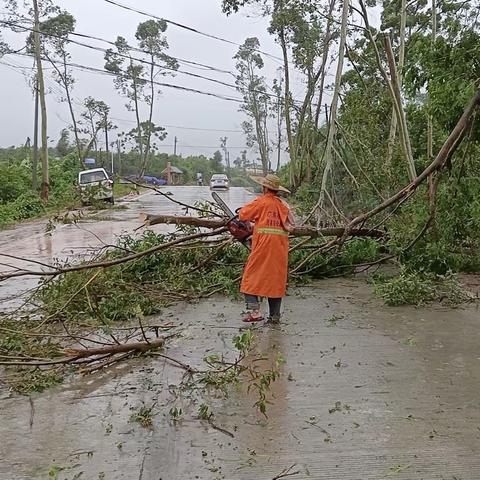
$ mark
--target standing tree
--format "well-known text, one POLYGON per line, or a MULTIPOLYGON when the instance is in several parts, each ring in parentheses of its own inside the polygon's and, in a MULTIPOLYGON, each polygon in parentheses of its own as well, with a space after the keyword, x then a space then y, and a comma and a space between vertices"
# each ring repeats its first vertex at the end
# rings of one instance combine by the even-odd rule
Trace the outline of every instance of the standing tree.
MULTIPOLYGON (((42 36, 43 50, 43 54, 51 64, 54 71, 53 75, 54 79, 60 86, 64 93, 60 101, 67 103, 72 123, 72 129, 74 136, 77 153, 80 163, 82 159, 81 144, 77 120, 73 106, 72 93, 71 93, 75 80, 68 66, 70 55, 66 48, 68 44, 69 35, 74 32, 76 20, 70 13, 63 11, 54 16, 48 18, 40 24, 40 29, 42 36)), ((32 34, 29 42, 33 43, 33 38, 32 34)))
MULTIPOLYGON (((42 24, 54 15, 58 15, 60 10, 51 0, 29 0, 23 2, 19 2, 15 0, 6 0, 5 5, 10 15, 10 18, 16 22, 25 23, 31 25, 33 20, 33 25, 26 30, 33 32, 27 39, 26 49, 34 56, 36 69, 35 82, 35 93, 38 97, 40 105, 41 123, 41 146, 40 153, 42 168, 41 198, 45 201, 48 201, 50 184, 49 173, 48 141, 47 132, 48 128, 45 81, 42 62, 46 52, 46 35, 42 35, 42 24), (27 10, 22 12, 22 7, 27 10)), ((32 182, 35 186, 36 182, 36 170, 34 167, 32 182)), ((23 31, 23 29, 17 25, 14 30, 19 31, 23 31)))
POLYGON ((272 103, 270 108, 272 117, 275 121, 276 131, 276 137, 273 143, 276 148, 277 156, 277 161, 276 165, 275 172, 278 173, 280 169, 281 153, 281 147, 283 140, 282 130, 283 126, 284 114, 284 108, 282 95, 283 89, 283 79, 281 76, 279 80, 275 79, 274 80, 272 88, 275 94, 275 99, 272 103))
POLYGON ((222 0, 223 11, 228 14, 238 11, 240 7, 250 4, 259 5, 263 10, 263 15, 271 17, 269 32, 274 35, 281 48, 283 60, 283 111, 288 149, 290 158, 289 169, 291 186, 296 189, 305 178, 309 182, 312 178, 312 171, 317 159, 317 154, 321 136, 318 130, 326 77, 328 73, 328 66, 331 56, 330 47, 337 34, 335 29, 338 22, 335 17, 335 0, 222 0), (291 94, 290 80, 292 67, 303 74, 306 87, 302 99, 294 100, 291 94))
POLYGON ((332 169, 334 154, 334 142, 336 131, 337 112, 344 61, 345 49, 347 34, 347 24, 349 12, 349 8, 350 0, 343 0, 342 16, 337 67, 329 122, 329 126, 327 140, 324 157, 324 165, 319 199, 317 205, 318 209, 317 220, 320 221, 324 205, 325 194, 327 187, 327 181, 332 169))
POLYGON ((33 0, 34 26, 34 33, 35 57, 37 69, 38 89, 41 111, 41 139, 42 141, 41 152, 42 174, 41 197, 44 201, 48 201, 49 195, 49 165, 47 135, 47 113, 45 87, 42 62, 42 46, 40 36, 40 12, 38 4, 38 0, 33 0))
POLYGON ((221 137, 220 140, 220 144, 222 151, 223 149, 225 164, 227 169, 227 173, 231 172, 230 171, 230 156, 229 151, 227 145, 228 137, 221 137))
POLYGON ((91 97, 87 97, 84 102, 84 106, 85 110, 81 113, 82 120, 79 123, 79 133, 83 133, 86 137, 85 139, 81 139, 80 158, 82 164, 84 164, 86 158, 92 149, 92 146, 96 152, 98 149, 98 135, 103 130, 110 130, 115 127, 108 119, 110 108, 106 103, 100 100, 96 100, 91 97))
POLYGON ((168 48, 168 42, 164 34, 167 28, 167 23, 162 20, 149 20, 139 24, 136 33, 136 38, 138 42, 138 46, 145 54, 142 58, 132 57, 130 53, 131 49, 125 38, 118 36, 115 49, 109 49, 105 56, 106 63, 105 68, 116 75, 114 82, 115 86, 128 100, 127 109, 135 113, 136 123, 136 128, 129 132, 136 137, 136 147, 141 159, 140 176, 144 175, 148 167, 152 145, 152 140, 155 136, 162 140, 166 135, 157 135, 161 129, 154 124, 153 117, 156 97, 160 92, 158 88, 156 78, 160 75, 171 73, 178 69, 177 61, 165 53, 168 48), (148 111, 146 120, 142 121, 142 103, 146 104, 148 111))
POLYGON ((242 127, 247 139, 247 145, 250 147, 257 146, 261 159, 263 174, 266 175, 270 169, 269 151, 270 149, 269 144, 267 124, 269 109, 269 97, 266 91, 267 89, 264 77, 259 75, 258 71, 262 69, 264 65, 263 59, 258 51, 260 45, 259 40, 255 37, 247 38, 234 57, 237 61, 236 65, 237 73, 236 81, 237 89, 243 96, 243 103, 240 108, 247 116, 249 120, 243 122, 242 127))

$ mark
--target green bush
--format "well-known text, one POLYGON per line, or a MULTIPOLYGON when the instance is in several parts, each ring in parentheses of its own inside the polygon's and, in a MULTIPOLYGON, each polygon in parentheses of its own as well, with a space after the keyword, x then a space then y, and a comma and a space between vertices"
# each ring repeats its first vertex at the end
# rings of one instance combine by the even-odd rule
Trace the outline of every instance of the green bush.
POLYGON ((404 268, 398 276, 388 279, 377 277, 374 281, 374 290, 377 295, 384 299, 385 303, 390 306, 407 305, 422 305, 436 301, 441 301, 450 306, 455 306, 465 302, 471 299, 470 295, 460 284, 456 276, 450 273, 444 276, 440 276, 429 273, 421 272, 409 272, 404 268))
MULTIPOLYGON (((33 190, 31 184, 31 164, 29 160, 6 162, 0 162, 0 207, 0 227, 19 221, 34 218, 55 210, 66 208, 73 208, 79 205, 79 200, 76 185, 76 179, 79 169, 77 158, 73 155, 68 155, 63 159, 51 158, 50 165, 50 190, 49 201, 46 206, 39 197, 39 192, 33 190)), ((37 177, 41 178, 40 170, 37 177)))

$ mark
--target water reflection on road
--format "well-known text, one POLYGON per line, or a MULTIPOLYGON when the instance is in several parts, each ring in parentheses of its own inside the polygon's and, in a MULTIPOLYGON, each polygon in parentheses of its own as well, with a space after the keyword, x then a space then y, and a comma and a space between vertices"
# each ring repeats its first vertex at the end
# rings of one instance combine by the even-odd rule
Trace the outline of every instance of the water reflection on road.
MULTIPOLYGON (((8 255, 26 258, 39 262, 50 264, 56 261, 75 260, 89 255, 100 246, 114 244, 119 236, 133 233, 141 224, 139 217, 140 213, 157 214, 175 214, 180 215, 184 213, 184 208, 152 190, 135 197, 129 197, 119 201, 114 209, 102 211, 92 216, 87 211, 84 219, 76 223, 60 224, 51 232, 47 233, 48 220, 29 222, 8 230, 0 231, 0 254, 5 255, 0 257, 0 271, 5 272, 17 268, 32 268, 37 270, 43 268, 32 262, 24 262, 4 256, 8 255)), ((0 283, 0 309, 4 310, 18 305, 18 298, 22 292, 35 287, 38 280, 34 278, 22 278, 0 283)), ((192 205, 198 202, 212 200, 209 187, 183 186, 161 188, 164 193, 172 192, 174 198, 184 203, 192 205)), ((231 208, 235 209, 253 199, 254 195, 243 188, 234 187, 227 191, 219 191, 220 195, 231 208)), ((158 225, 150 228, 155 231, 168 231, 172 226, 158 225)))

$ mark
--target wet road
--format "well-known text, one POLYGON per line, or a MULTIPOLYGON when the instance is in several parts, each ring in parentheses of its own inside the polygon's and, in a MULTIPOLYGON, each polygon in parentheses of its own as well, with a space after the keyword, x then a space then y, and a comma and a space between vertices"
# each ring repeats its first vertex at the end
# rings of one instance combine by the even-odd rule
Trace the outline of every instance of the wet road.
MULTIPOLYGON (((74 378, 51 391, 28 398, 12 396, 0 388, 0 480, 35 480, 56 478, 48 473, 58 471, 58 480, 253 480, 270 480, 295 463, 292 479, 353 480, 478 480, 480 473, 480 404, 477 387, 480 383, 479 314, 475 308, 452 310, 441 308, 388 308, 372 296, 371 287, 362 280, 332 279, 291 291, 285 302, 285 320, 280 328, 258 327, 255 332, 257 352, 270 358, 284 357, 280 378, 273 386, 267 421, 254 409, 255 396, 233 388, 227 398, 212 394, 203 400, 213 410, 215 424, 235 434, 233 439, 196 418, 199 404, 187 399, 174 401, 169 389, 180 381, 183 371, 157 358, 143 359, 122 364, 100 374, 74 378), (133 411, 143 405, 154 406, 153 429, 145 429, 130 420, 133 411), (183 419, 175 424, 169 413, 172 407, 183 408, 183 419)), ((115 237, 139 226, 138 213, 182 213, 174 205, 158 195, 150 194, 124 201, 127 209, 102 212, 103 220, 90 220, 77 225, 62 225, 49 237, 44 234, 45 221, 25 224, 15 230, 0 232, 0 251, 47 261, 71 257, 101 244, 114 242, 115 237)), ((169 344, 166 354, 201 368, 204 356, 214 353, 232 355, 232 337, 237 334, 242 303, 220 297, 196 304, 178 304, 149 322, 174 321, 183 335, 169 344)), ((182 201, 210 198, 208 189, 179 187, 170 190, 182 201)), ((252 197, 242 189, 233 189, 225 196, 234 209, 252 197)), ((0 287, 0 294, 13 287, 11 283, 0 287)))
MULTIPOLYGON (((28 222, 14 228, 0 231, 0 253, 9 255, 18 256, 49 264, 58 260, 74 259, 86 256, 103 244, 114 244, 117 237, 123 234, 132 234, 135 228, 141 225, 139 213, 160 214, 182 214, 182 207, 153 191, 149 191, 138 196, 126 198, 117 202, 116 207, 89 215, 87 209, 85 218, 76 223, 58 224, 50 234, 46 232, 48 220, 28 222)), ((23 278, 0 283, 0 309, 5 310, 19 305, 18 294, 36 286, 36 280, 31 278, 23 278)), ((174 198, 191 205, 199 201, 212 200, 209 187, 179 187, 166 187, 161 190, 172 193, 174 198)), ((243 188, 232 188, 228 191, 220 191, 219 193, 229 205, 235 209, 251 200, 255 197, 243 188)), ((23 268, 29 267, 38 270, 39 266, 32 263, 22 262, 9 258, 0 256, 0 262, 14 267, 23 268)), ((164 231, 175 228, 159 225, 150 228, 155 231, 164 231)), ((0 271, 12 270, 4 265, 0 265, 0 271)))
MULTIPOLYGON (((33 397, 32 405, 26 398, 3 398, 0 402, 0 480, 44 479, 53 465, 64 468, 58 479, 155 480, 272 479, 294 463, 297 475, 286 478, 337 480, 478 480, 480 469, 480 407, 478 393, 480 374, 478 311, 474 308, 454 310, 439 308, 387 308, 372 297, 371 288, 362 280, 341 280, 335 279, 291 291, 286 301, 285 321, 280 328, 260 327, 255 332, 257 352, 270 358, 283 357, 282 375, 273 387, 273 397, 266 420, 253 408, 254 396, 232 388, 227 399, 215 394, 204 399, 214 413, 215 424, 235 434, 233 439, 197 419, 198 402, 174 400, 168 389, 179 381, 183 372, 158 359, 146 359, 124 364, 99 375, 76 379, 50 392, 33 397), (142 405, 154 405, 153 429, 145 429, 129 419, 133 410, 142 405), (172 407, 183 408, 183 419, 175 424, 169 413, 172 407)), ((180 304, 152 321, 167 320, 182 326, 183 336, 172 343, 165 353, 184 362, 201 367, 203 356, 216 352, 230 354, 232 338, 237 332, 242 304, 220 298, 196 304, 180 304)))

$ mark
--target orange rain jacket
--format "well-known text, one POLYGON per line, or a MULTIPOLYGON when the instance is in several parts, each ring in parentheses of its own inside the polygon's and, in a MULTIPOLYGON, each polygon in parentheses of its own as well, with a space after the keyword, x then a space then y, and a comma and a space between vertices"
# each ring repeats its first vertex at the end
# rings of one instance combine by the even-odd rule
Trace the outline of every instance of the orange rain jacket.
POLYGON ((239 219, 243 221, 250 221, 255 222, 252 242, 252 250, 245 267, 240 291, 245 294, 255 295, 261 297, 278 298, 285 297, 288 272, 289 229, 293 226, 293 218, 287 203, 273 193, 267 192, 239 210, 239 219))

